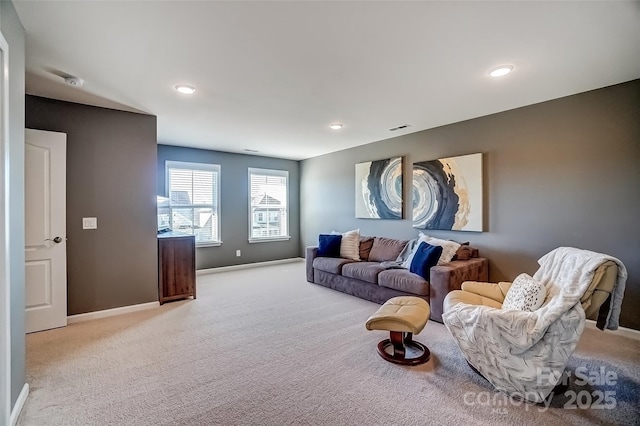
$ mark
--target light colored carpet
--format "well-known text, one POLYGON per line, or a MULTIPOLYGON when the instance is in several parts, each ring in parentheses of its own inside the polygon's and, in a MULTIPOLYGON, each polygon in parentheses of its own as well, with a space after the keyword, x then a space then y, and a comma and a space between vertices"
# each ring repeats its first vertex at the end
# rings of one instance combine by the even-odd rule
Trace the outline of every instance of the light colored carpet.
POLYGON ((364 323, 379 305, 305 282, 303 262, 198 276, 198 300, 169 303, 157 309, 76 324, 27 336, 27 378, 32 390, 17 424, 24 426, 39 425, 360 425, 637 424, 639 417, 640 377, 639 364, 640 342, 588 329, 569 367, 612 370, 618 376, 615 386, 571 387, 590 396, 597 390, 614 391, 615 409, 566 409, 562 394, 554 399, 551 408, 512 403, 492 391, 487 382, 470 370, 444 326, 430 321, 416 340, 423 342, 433 351, 430 363, 417 367, 402 367, 383 361, 374 350, 377 342, 386 337, 383 332, 366 331, 364 323))

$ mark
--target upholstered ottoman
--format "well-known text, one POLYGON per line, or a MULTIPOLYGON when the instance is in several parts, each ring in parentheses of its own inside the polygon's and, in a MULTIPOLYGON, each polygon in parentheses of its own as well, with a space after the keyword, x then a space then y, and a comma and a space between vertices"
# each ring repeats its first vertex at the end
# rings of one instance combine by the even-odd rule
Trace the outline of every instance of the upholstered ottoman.
POLYGON ((403 365, 417 365, 425 363, 430 360, 430 350, 422 344, 413 340, 413 334, 419 334, 427 323, 430 313, 430 306, 424 299, 408 296, 391 298, 381 306, 366 322, 366 329, 371 330, 385 330, 390 332, 390 338, 379 342, 377 349, 380 356, 390 362, 403 365), (407 358, 407 348, 412 352, 418 352, 418 356, 407 358), (392 347, 392 352, 387 352, 388 347, 392 347))

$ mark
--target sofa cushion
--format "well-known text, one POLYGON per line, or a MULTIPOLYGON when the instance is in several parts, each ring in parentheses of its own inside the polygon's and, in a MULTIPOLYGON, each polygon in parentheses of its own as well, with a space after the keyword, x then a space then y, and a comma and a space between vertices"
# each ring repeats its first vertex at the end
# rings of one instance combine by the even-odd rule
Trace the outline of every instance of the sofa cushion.
POLYGON ((354 262, 343 267, 342 272, 343 276, 356 279, 374 284, 378 284, 378 275, 380 272, 386 270, 377 262, 354 262))
POLYGON ((335 274, 340 275, 342 271, 344 265, 349 263, 353 263, 354 261, 349 259, 326 257, 316 257, 313 261, 313 268, 326 272, 335 274))
POLYGON ((374 262, 395 261, 400 253, 408 242, 408 240, 400 240, 382 237, 375 237, 374 242, 369 255, 369 261, 374 262))
POLYGON ((359 247, 359 254, 360 260, 365 261, 365 262, 369 260, 369 255, 374 241, 374 237, 360 236, 359 247))
POLYGON ((319 244, 318 249, 317 256, 328 257, 340 257, 340 249, 341 245, 342 235, 320 234, 319 237, 319 244))
POLYGON ((390 269, 379 272, 378 279, 378 285, 388 288, 408 293, 410 293, 422 296, 429 296, 429 282, 420 276, 405 269, 390 269))

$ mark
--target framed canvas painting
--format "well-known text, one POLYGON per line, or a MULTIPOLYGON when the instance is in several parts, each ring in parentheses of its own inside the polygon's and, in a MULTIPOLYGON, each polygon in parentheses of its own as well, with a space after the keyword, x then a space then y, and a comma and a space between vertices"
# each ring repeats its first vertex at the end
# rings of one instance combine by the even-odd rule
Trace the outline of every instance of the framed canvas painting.
POLYGON ((382 219, 402 219, 403 193, 403 165, 402 156, 388 159, 359 163, 355 167, 355 218, 382 219))
POLYGON ((412 170, 413 226, 422 229, 471 231, 483 231, 483 196, 482 153, 473 154, 414 163, 412 170))

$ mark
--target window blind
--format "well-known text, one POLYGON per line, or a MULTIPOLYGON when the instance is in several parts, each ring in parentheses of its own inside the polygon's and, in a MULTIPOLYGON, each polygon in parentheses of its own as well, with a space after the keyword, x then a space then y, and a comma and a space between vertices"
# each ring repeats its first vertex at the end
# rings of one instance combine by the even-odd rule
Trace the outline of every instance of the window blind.
POLYGON ((191 163, 166 161, 167 179, 167 190, 170 200, 171 222, 173 230, 196 235, 196 244, 220 243, 219 193, 220 181, 220 166, 212 164, 191 163))
POLYGON ((249 200, 250 207, 249 230, 250 240, 261 240, 289 238, 288 229, 288 171, 249 168, 249 185, 250 189, 249 200))

